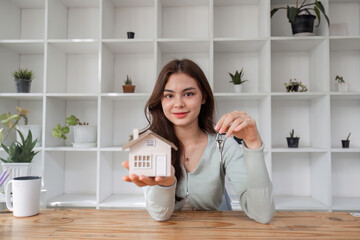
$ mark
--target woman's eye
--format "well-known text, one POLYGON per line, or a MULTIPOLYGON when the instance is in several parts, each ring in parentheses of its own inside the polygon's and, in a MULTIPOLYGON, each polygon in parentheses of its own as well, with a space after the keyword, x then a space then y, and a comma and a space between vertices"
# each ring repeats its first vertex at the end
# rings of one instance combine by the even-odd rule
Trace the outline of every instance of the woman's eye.
POLYGON ((174 97, 170 94, 165 94, 164 98, 165 97, 166 98, 170 98, 174 97))
POLYGON ((187 96, 191 96, 195 95, 191 92, 186 92, 188 93, 185 93, 185 96, 189 97, 187 96))

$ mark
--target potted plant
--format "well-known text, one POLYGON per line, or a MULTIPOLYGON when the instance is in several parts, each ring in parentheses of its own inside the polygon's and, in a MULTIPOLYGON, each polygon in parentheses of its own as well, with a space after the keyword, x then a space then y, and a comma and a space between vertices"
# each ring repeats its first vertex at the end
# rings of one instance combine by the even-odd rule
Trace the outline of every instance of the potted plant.
POLYGON ((350 132, 345 140, 342 140, 342 148, 349 148, 350 141, 349 138, 351 134, 351 132, 350 132))
POLYGON ((80 121, 76 116, 72 115, 71 116, 66 118, 66 122, 64 126, 62 126, 59 124, 53 129, 52 133, 54 137, 59 138, 61 139, 59 140, 66 140, 67 138, 66 133, 67 135, 70 131, 70 126, 73 126, 74 132, 74 140, 73 147, 96 147, 97 137, 97 127, 95 126, 90 126, 89 123, 84 122, 80 122, 80 121))
POLYGON ((30 93, 31 88, 31 84, 33 77, 33 73, 31 70, 25 69, 21 69, 21 68, 12 73, 14 79, 16 83, 17 93, 30 93))
POLYGON ((290 6, 288 5, 283 7, 273 8, 271 11, 271 18, 279 9, 285 9, 287 12, 287 18, 291 24, 292 30, 293 35, 313 35, 314 25, 314 21, 317 17, 318 21, 315 27, 317 27, 320 25, 321 17, 320 13, 322 13, 326 19, 329 27, 330 23, 329 19, 326 14, 325 9, 323 5, 320 1, 315 0, 315 2, 309 3, 305 0, 300 5, 298 0, 296 2, 296 6, 290 6), (314 15, 309 11, 313 11, 316 15, 314 15))
POLYGON ((17 130, 21 140, 21 142, 17 141, 12 142, 9 148, 2 143, 1 145, 2 147, 8 155, 7 159, 0 158, 3 162, 2 165, 3 169, 6 168, 11 170, 11 176, 7 180, 11 179, 15 177, 26 176, 30 175, 30 164, 34 157, 38 152, 34 152, 34 148, 38 140, 33 140, 32 134, 30 130, 28 131, 26 139, 21 131, 17 130))
POLYGON ((286 88, 286 92, 306 92, 308 90, 306 86, 307 85, 302 84, 302 82, 297 81, 294 77, 294 81, 293 79, 290 79, 288 83, 284 83, 284 84, 286 88))
POLYGON ((242 84, 249 80, 244 80, 242 79, 244 75, 243 69, 242 68, 240 72, 237 71, 237 69, 234 75, 230 73, 229 74, 231 78, 230 84, 231 83, 235 84, 234 85, 234 90, 237 94, 238 93, 242 92, 242 84))
POLYGON ((336 75, 335 81, 337 82, 336 85, 339 92, 347 92, 348 90, 348 86, 349 86, 347 82, 344 81, 343 76, 336 75))
POLYGON ((130 77, 127 74, 127 79, 124 81, 123 90, 124 93, 134 93, 135 89, 136 86, 134 85, 132 85, 132 81, 130 77))
MULTIPOLYGON (((26 138, 29 131, 30 130, 31 130, 33 137, 38 140, 37 141, 36 146, 40 146, 41 144, 41 126, 39 125, 29 125, 28 123, 28 119, 27 117, 29 113, 29 110, 25 108, 21 108, 17 106, 16 109, 18 113, 16 114, 11 114, 10 112, 6 113, 3 113, 0 117, 1 122, 8 128, 8 130, 3 140, 4 141, 8 138, 14 128, 15 128, 21 132, 24 136, 26 138), (19 124, 20 119, 23 119, 24 123, 24 125, 19 124)), ((16 137, 17 141, 21 141, 19 134, 16 134, 16 137)))
POLYGON ((287 137, 287 143, 289 148, 298 148, 299 141, 299 137, 294 137, 294 129, 292 129, 292 131, 290 133, 290 137, 287 137))

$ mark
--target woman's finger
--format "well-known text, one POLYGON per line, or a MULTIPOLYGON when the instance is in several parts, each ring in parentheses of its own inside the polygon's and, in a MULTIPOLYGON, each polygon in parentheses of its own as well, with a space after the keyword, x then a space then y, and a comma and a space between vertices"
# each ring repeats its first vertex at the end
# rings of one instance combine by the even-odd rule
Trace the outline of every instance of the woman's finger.
POLYGON ((129 177, 132 182, 138 186, 141 187, 145 186, 147 184, 145 184, 141 181, 140 181, 138 176, 134 174, 131 174, 129 177))
POLYGON ((140 176, 139 177, 139 181, 140 181, 147 185, 153 186, 158 184, 155 180, 155 178, 153 177, 149 177, 142 175, 140 176))
POLYGON ((238 128, 238 126, 242 124, 244 121, 244 119, 240 117, 240 118, 235 119, 232 123, 230 127, 227 131, 226 133, 226 137, 230 137, 231 135, 232 133, 233 135, 234 130, 238 128))
POLYGON ((129 161, 126 161, 122 162, 122 164, 125 168, 129 170, 129 161))

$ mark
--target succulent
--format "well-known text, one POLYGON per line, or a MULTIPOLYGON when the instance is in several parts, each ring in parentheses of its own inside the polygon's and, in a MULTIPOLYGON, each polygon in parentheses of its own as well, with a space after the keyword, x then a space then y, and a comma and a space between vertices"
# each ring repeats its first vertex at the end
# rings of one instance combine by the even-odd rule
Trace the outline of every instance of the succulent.
POLYGON ((12 74, 15 80, 16 79, 21 79, 32 80, 33 78, 33 72, 31 70, 25 69, 18 69, 18 71, 14 71, 12 74))
POLYGON ((308 90, 306 85, 302 84, 302 82, 297 81, 294 77, 294 81, 293 79, 290 79, 288 83, 284 83, 285 86, 288 92, 306 92, 308 90), (298 90, 299 86, 302 89, 298 90))
POLYGON ((125 85, 132 85, 132 80, 131 79, 127 74, 127 78, 124 82, 125 85))
POLYGON ((53 129, 52 133, 54 137, 66 140, 67 138, 66 134, 70 132, 69 126, 84 125, 89 125, 89 123, 84 122, 80 122, 80 121, 76 116, 72 115, 71 116, 66 118, 66 123, 63 127, 59 124, 53 129))
POLYGON ((229 82, 232 83, 235 85, 239 85, 249 80, 242 80, 244 73, 242 68, 240 72, 237 71, 237 69, 234 75, 230 73, 228 74, 230 75, 232 80, 229 82))
POLYGON ((351 133, 352 132, 350 132, 347 137, 346 140, 346 141, 350 141, 349 140, 351 133))
POLYGON ((4 148, 3 149, 8 153, 8 159, 6 160, 2 158, 0 158, 3 162, 10 163, 14 162, 15 163, 25 162, 27 163, 31 162, 34 157, 38 152, 34 152, 33 150, 37 142, 36 138, 33 142, 31 130, 29 130, 27 138, 25 140, 23 134, 18 130, 17 130, 22 142, 20 143, 16 141, 11 143, 10 147, 8 147, 3 144, 0 145, 4 148))
POLYGON ((345 83, 344 78, 343 80, 343 76, 341 76, 337 75, 335 79, 335 81, 337 81, 339 83, 345 83))
POLYGON ((290 133, 290 138, 294 138, 295 134, 294 136, 294 129, 292 129, 292 131, 290 133))
POLYGON ((320 24, 321 19, 320 14, 320 12, 324 15, 327 21, 328 25, 330 25, 330 22, 328 17, 326 14, 325 9, 321 1, 314 0, 316 1, 312 3, 305 3, 308 1, 306 0, 303 1, 299 7, 299 5, 298 0, 296 2, 296 6, 291 6, 287 5, 286 7, 273 8, 271 11, 271 18, 279 9, 283 9, 287 10, 287 16, 290 23, 294 23, 295 19, 298 15, 304 15, 304 14, 308 15, 312 15, 310 11, 310 10, 314 12, 315 12, 316 16, 317 16, 318 22, 316 26, 317 28, 320 24))

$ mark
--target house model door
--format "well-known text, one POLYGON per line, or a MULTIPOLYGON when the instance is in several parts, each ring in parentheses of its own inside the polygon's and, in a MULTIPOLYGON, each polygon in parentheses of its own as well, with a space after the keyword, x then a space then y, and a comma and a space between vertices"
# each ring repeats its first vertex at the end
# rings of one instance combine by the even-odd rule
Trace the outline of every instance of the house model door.
POLYGON ((166 155, 155 155, 155 159, 156 171, 156 176, 166 176, 166 155))

